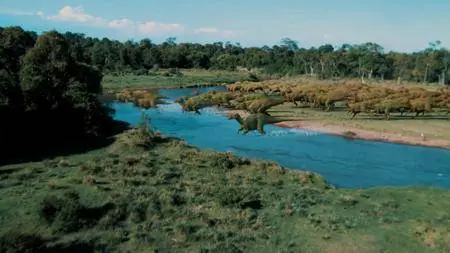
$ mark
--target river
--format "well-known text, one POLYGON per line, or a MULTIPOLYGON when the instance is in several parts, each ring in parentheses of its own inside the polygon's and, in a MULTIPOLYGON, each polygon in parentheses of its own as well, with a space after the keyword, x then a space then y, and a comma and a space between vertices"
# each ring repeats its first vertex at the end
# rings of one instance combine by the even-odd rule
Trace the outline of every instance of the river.
MULTIPOLYGON (((178 97, 190 94, 197 89, 161 89, 160 93, 168 97, 169 104, 159 106, 159 108, 146 110, 151 119, 152 127, 164 134, 182 138, 190 144, 200 148, 213 149, 219 151, 231 151, 245 157, 272 160, 288 168, 309 170, 321 174, 330 183, 338 187, 347 188, 363 188, 381 186, 432 186, 450 188, 450 150, 363 140, 350 140, 342 137, 298 129, 288 129, 270 125, 264 126, 267 134, 262 136, 256 132, 252 132, 247 135, 237 135, 239 124, 233 120, 228 120, 225 115, 215 108, 206 108, 201 110, 201 116, 193 113, 182 112, 181 107, 173 102, 178 97)), ((134 125, 140 120, 141 110, 128 103, 115 103, 111 105, 116 111, 114 118, 128 122, 134 125)), ((202 92, 221 88, 202 88, 202 92)))

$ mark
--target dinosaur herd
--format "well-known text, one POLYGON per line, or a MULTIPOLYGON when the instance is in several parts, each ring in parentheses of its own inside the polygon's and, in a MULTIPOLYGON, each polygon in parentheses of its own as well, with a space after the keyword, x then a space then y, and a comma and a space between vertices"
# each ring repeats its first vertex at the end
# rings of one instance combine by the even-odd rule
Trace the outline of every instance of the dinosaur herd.
POLYGON ((423 88, 417 87, 401 87, 397 88, 373 85, 361 84, 334 84, 330 85, 322 84, 304 85, 271 83, 260 82, 262 83, 245 83, 235 84, 228 86, 229 93, 248 92, 278 93, 283 97, 285 102, 291 102, 297 107, 299 102, 304 105, 329 111, 335 109, 336 104, 340 103, 345 107, 352 118, 361 113, 376 114, 384 115, 386 119, 390 119, 391 113, 399 113, 403 116, 409 113, 414 113, 416 117, 434 111, 441 111, 450 112, 450 88, 446 87, 442 87, 434 91, 429 91, 423 88))
MULTIPOLYGON (((250 131, 255 130, 265 135, 264 125, 282 121, 271 116, 268 112, 270 108, 287 102, 293 103, 296 108, 300 104, 314 108, 329 111, 335 110, 338 103, 346 109, 348 114, 353 118, 362 113, 383 115, 389 121, 391 113, 398 113, 402 116, 409 113, 414 113, 416 117, 435 110, 450 112, 450 88, 441 88, 435 91, 429 91, 422 88, 413 87, 409 88, 404 87, 396 88, 363 84, 341 84, 327 85, 323 84, 307 85, 271 83, 261 82, 257 83, 238 83, 227 86, 227 91, 210 91, 206 93, 178 98, 175 102, 179 104, 184 111, 200 114, 201 108, 216 106, 230 109, 247 111, 250 116, 244 117, 237 113, 228 114, 228 119, 237 121, 240 125, 238 133, 246 134, 250 131)), ((151 108, 164 103, 163 97, 150 90, 134 90, 126 89, 116 94, 117 99, 124 102, 132 102, 137 106, 144 108, 151 108)))

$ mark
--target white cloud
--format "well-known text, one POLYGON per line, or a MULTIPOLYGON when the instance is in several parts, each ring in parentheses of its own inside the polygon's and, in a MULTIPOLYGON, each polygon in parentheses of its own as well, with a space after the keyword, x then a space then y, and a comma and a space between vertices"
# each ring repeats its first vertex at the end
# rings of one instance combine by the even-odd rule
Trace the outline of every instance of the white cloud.
POLYGON ((197 34, 211 34, 218 35, 225 38, 230 38, 234 36, 235 34, 235 32, 230 30, 221 30, 217 28, 211 27, 201 27, 203 28, 194 29, 194 33, 197 34))
POLYGON ((180 24, 168 24, 160 23, 152 21, 148 21, 137 25, 138 26, 138 30, 141 34, 145 34, 143 35, 161 32, 170 32, 179 31, 183 30, 183 26, 180 24))
POLYGON ((0 7, 0 14, 10 15, 15 16, 32 16, 36 14, 32 12, 30 12, 19 10, 13 9, 0 7))
POLYGON ((234 37, 236 35, 234 31, 229 30, 225 30, 221 33, 226 37, 234 37))
MULTIPOLYGON (((42 19, 52 21, 60 21, 78 23, 90 26, 100 27, 102 28, 116 30, 120 32, 125 32, 131 35, 140 35, 146 36, 154 34, 173 33, 178 33, 182 32, 186 29, 182 24, 176 23, 164 23, 152 20, 138 22, 125 18, 114 19, 110 20, 103 17, 90 14, 85 11, 82 6, 73 7, 68 5, 60 9, 56 15, 49 15, 41 11, 33 12, 29 12, 18 10, 14 10, 0 7, 0 14, 23 16, 36 16, 42 19)), ((223 30, 212 27, 203 27, 197 29, 189 30, 188 33, 199 34, 207 34, 225 38, 230 38, 236 35, 232 30, 223 30)))
POLYGON ((87 25, 102 27, 117 30, 129 32, 142 35, 148 35, 156 33, 166 33, 183 30, 183 26, 180 24, 169 24, 152 21, 136 22, 126 18, 110 20, 108 20, 105 18, 87 14, 81 6, 77 7, 66 6, 59 10, 57 15, 50 16, 46 16, 43 12, 39 12, 37 15, 42 18, 47 20, 66 21, 86 24, 87 25))
POLYGON ((195 33, 200 33, 198 34, 204 33, 209 34, 213 33, 217 33, 220 31, 216 28, 197 28, 199 29, 195 29, 194 32, 195 33))
POLYGON ((86 23, 90 25, 101 26, 105 25, 107 23, 105 19, 101 17, 96 17, 88 14, 84 12, 84 10, 81 6, 77 7, 66 6, 59 10, 59 11, 57 15, 51 16, 47 16, 46 19, 51 20, 71 21, 73 22, 86 23))
POLYGON ((117 20, 113 20, 108 22, 108 27, 115 29, 132 29, 134 26, 135 25, 134 22, 128 19, 121 19, 117 20))

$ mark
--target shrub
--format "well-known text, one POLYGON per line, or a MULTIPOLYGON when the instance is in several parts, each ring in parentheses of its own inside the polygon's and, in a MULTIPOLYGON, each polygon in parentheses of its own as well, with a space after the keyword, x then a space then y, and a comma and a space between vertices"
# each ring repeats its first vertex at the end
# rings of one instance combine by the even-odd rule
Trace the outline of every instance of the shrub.
POLYGON ((70 191, 65 193, 62 197, 52 196, 46 196, 41 203, 41 207, 40 212, 43 217, 50 223, 54 225, 54 227, 57 231, 66 232, 76 231, 83 226, 80 216, 83 211, 84 207, 80 204, 79 200, 79 196, 77 192, 70 191))
POLYGON ((178 68, 170 68, 168 71, 169 75, 172 76, 176 76, 180 77, 184 75, 183 74, 178 68))
POLYGON ((0 252, 11 253, 28 253, 45 252, 46 247, 45 246, 45 241, 41 236, 34 234, 30 234, 16 231, 12 231, 5 234, 0 237, 0 252))
POLYGON ((139 70, 135 70, 134 73, 134 74, 139 76, 140 75, 145 75, 149 72, 145 69, 137 69, 139 70))
POLYGON ((250 73, 247 79, 248 81, 253 82, 257 82, 261 81, 259 77, 253 73, 250 73))
POLYGON ((258 209, 262 207, 259 195, 252 190, 248 188, 240 187, 222 187, 216 192, 215 196, 219 203, 223 206, 237 207, 242 209, 249 208, 253 208, 258 209))
POLYGON ((355 205, 359 202, 355 197, 348 195, 344 195, 340 197, 339 200, 342 204, 346 205, 350 205, 351 206, 355 205))
POLYGON ((66 191, 62 196, 49 195, 42 200, 39 212, 41 216, 49 223, 50 223, 55 231, 60 232, 73 232, 85 227, 94 226, 101 217, 115 206, 111 204, 108 204, 98 207, 89 208, 81 204, 79 194, 75 191, 66 191))

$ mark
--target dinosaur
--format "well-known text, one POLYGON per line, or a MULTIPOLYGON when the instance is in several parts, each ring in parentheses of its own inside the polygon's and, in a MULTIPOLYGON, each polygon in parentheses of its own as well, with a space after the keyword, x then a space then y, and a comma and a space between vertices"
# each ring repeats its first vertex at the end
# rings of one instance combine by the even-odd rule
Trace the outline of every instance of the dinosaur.
POLYGON ((118 93, 116 93, 116 97, 119 101, 124 102, 130 102, 134 103, 135 106, 146 109, 153 108, 157 107, 157 105, 162 104, 166 104, 168 103, 163 100, 168 98, 166 97, 158 94, 157 91, 148 90, 142 89, 131 90, 127 89, 124 89, 118 93))
POLYGON ((257 130, 260 134, 264 135, 265 134, 264 127, 265 124, 269 124, 276 123, 282 121, 266 115, 262 113, 257 113, 251 114, 248 116, 244 118, 239 115, 241 114, 235 113, 231 113, 228 115, 228 119, 231 120, 233 119, 237 121, 240 125, 240 127, 237 132, 239 134, 242 130, 244 135, 251 131, 257 130))
POLYGON ((188 97, 182 97, 178 98, 175 102, 181 105, 184 111, 193 111, 198 114, 200 114, 199 110, 206 107, 215 106, 219 106, 223 105, 228 104, 233 97, 231 94, 224 92, 209 91, 208 93, 201 94, 196 96, 188 97))
POLYGON ((266 115, 266 116, 270 116, 267 112, 267 110, 274 106, 279 105, 284 103, 284 100, 276 99, 270 99, 264 98, 262 99, 257 99, 252 101, 248 101, 245 106, 247 110, 251 113, 262 113, 266 115))

